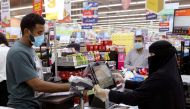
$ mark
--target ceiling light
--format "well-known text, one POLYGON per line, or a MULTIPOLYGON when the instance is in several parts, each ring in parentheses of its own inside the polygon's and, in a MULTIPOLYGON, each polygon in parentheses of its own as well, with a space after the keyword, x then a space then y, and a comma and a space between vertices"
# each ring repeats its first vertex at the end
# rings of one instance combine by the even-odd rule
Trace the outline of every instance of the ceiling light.
MULTIPOLYGON (((101 27, 99 26, 104 27, 111 27, 124 26, 134 26, 139 25, 148 26, 150 25, 144 24, 127 24, 123 25, 104 25, 94 26, 97 27, 101 27)), ((159 25, 153 25, 150 27, 159 27, 159 25)))
MULTIPOLYGON (((133 23, 138 22, 136 23, 141 22, 146 22, 150 24, 150 21, 146 20, 138 20, 140 21, 133 20, 135 21, 131 21, 127 22, 129 21, 121 22, 106 22, 102 23, 104 22, 98 23, 96 24, 109 24, 122 23, 120 24, 125 23, 127 24, 128 23, 133 23)), ((156 22, 158 22, 158 20, 154 20, 154 24, 156 22)))
POLYGON ((97 14, 104 14, 117 13, 129 12, 138 11, 146 11, 146 9, 132 9, 128 10, 124 10, 116 11, 112 11, 100 12, 97 14))
MULTIPOLYGON (((146 11, 146 9, 132 9, 130 10, 125 10, 115 11, 111 11, 99 12, 98 15, 102 14, 106 14, 117 13, 130 12, 142 11, 146 11)), ((82 14, 75 14, 77 15, 72 15, 72 17, 78 16, 82 16, 82 14)))
POLYGON ((180 5, 179 7, 181 8, 186 7, 190 7, 189 3, 188 5, 180 5))
POLYGON ((147 14, 133 14, 129 15, 120 15, 108 16, 104 16, 106 17, 102 16, 98 17, 99 18, 113 18, 117 17, 115 18, 122 17, 128 17, 141 16, 145 16, 147 14))
POLYGON ((125 20, 123 21, 136 20, 145 19, 145 17, 141 17, 137 18, 132 18, 120 19, 113 19, 105 20, 101 20, 97 21, 101 23, 102 22, 109 22, 116 21, 120 21, 125 20))
MULTIPOLYGON (((139 22, 141 23, 137 23, 127 24, 105 24, 100 26, 105 26, 112 25, 110 26, 117 25, 128 25, 141 24, 147 24, 149 23, 139 22)), ((97 24, 96 26, 98 26, 97 24)))

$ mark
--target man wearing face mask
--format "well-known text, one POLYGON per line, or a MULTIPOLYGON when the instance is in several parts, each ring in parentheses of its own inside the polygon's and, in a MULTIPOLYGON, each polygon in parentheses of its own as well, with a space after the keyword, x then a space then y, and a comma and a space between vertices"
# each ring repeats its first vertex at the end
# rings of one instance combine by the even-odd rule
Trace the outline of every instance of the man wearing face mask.
POLYGON ((148 61, 147 59, 149 55, 148 49, 147 51, 144 47, 144 37, 141 35, 139 35, 135 37, 135 41, 134 46, 135 48, 131 50, 128 54, 126 58, 124 67, 130 70, 133 70, 137 68, 147 68, 148 66, 148 61))
POLYGON ((43 36, 44 31, 44 27, 45 21, 41 16, 32 13, 27 15, 22 19, 21 24, 20 23, 22 33, 22 37, 19 41, 15 42, 14 46, 12 47, 8 53, 7 58, 7 63, 6 67, 7 73, 7 85, 8 91, 10 94, 8 104, 9 107, 12 107, 16 109, 40 109, 39 104, 34 96, 35 91, 51 93, 55 92, 59 92, 68 91, 71 85, 67 84, 59 84, 47 82, 40 79, 37 70, 35 60, 35 53, 32 47, 33 45, 37 47, 38 47, 43 43, 44 39, 44 34, 43 36))

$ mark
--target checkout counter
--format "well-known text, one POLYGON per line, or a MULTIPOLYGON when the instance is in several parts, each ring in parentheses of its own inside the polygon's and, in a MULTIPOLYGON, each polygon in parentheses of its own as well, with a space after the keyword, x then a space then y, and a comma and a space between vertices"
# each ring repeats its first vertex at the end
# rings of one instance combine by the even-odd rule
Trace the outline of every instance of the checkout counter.
MULTIPOLYGON (((68 95, 58 95, 52 96, 46 95, 39 98, 39 102, 40 101, 42 105, 42 109, 81 109, 81 107, 79 106, 75 106, 74 103, 74 97, 80 96, 75 94, 70 94, 68 95)), ((103 84, 102 88, 103 87, 107 88, 107 85, 109 85, 109 87, 114 88, 112 87, 116 88, 116 84, 111 81, 111 78, 103 77, 103 76, 110 75, 111 73, 109 69, 103 64, 99 63, 99 64, 90 65, 89 70, 88 68, 89 72, 94 72, 93 75, 93 77, 91 77, 91 79, 94 78, 95 84, 99 83, 100 85, 103 84), (101 77, 106 78, 106 81, 110 80, 110 82, 105 84, 105 80, 102 84, 98 79, 98 76, 102 76, 101 77), (104 72, 106 74, 102 74, 100 75, 99 72, 104 72), (102 70, 103 68, 105 70, 103 71, 102 70), (106 72, 109 72, 110 73, 107 73, 106 72), (101 65, 101 69, 100 67, 101 65), (99 71, 100 69, 101 71, 99 71), (97 71, 95 72, 93 71, 97 71)), ((186 75, 182 75, 182 78, 185 89, 185 94, 187 98, 186 100, 188 101, 189 99, 189 102, 186 102, 190 104, 190 76, 186 75)), ((109 105, 109 108, 107 107, 106 109, 113 109, 117 107, 118 107, 117 109, 129 109, 129 106, 120 107, 120 108, 115 104, 110 105, 108 101, 107 105, 109 105)), ((99 109, 97 108, 92 108, 99 105, 101 105, 101 102, 100 104, 96 102, 94 105, 91 104, 92 107, 85 107, 83 108, 86 109, 99 109)), ((114 89, 120 91, 124 91, 124 87, 121 87, 116 89, 114 89)), ((84 105, 84 103, 79 103, 82 104, 84 105)), ((103 108, 101 109, 105 109, 106 108, 103 108)), ((138 109, 137 107, 136 109, 138 109)))
POLYGON ((74 107, 74 100, 73 100, 76 95, 72 94, 68 95, 61 95, 47 96, 43 96, 39 98, 39 102, 41 102, 41 105, 42 109, 69 109, 73 107, 74 107))
MULTIPOLYGON (((79 97, 75 94, 71 94, 67 95, 56 94, 58 95, 48 96, 50 95, 45 95, 39 98, 39 100, 41 103, 41 105, 42 109, 81 109, 80 106, 81 105, 75 105, 74 102, 74 97, 79 97)), ((137 109, 139 108, 130 108, 130 106, 123 105, 119 105, 107 102, 109 106, 108 108, 105 109, 137 109)), ((101 101, 96 99, 95 102, 98 104, 94 104, 91 106, 84 106, 84 109, 104 109, 106 108, 96 108, 93 106, 101 105, 104 103, 102 102, 101 101)), ((121 88, 117 91, 122 91, 125 89, 121 88)))
MULTIPOLYGON (((63 95, 51 96, 44 96, 40 98, 39 99, 39 100, 42 104, 42 109, 80 109, 80 106, 75 106, 74 103, 74 97, 78 96, 77 95, 71 94, 67 95, 63 95)), ((187 107, 190 107, 190 75, 182 75, 182 78, 184 86, 186 99, 187 103, 187 107)), ((138 107, 121 106, 117 105, 114 105, 108 109, 115 109, 113 108, 122 109, 138 109, 138 107)), ((88 107, 84 107, 84 109, 102 109, 100 108, 88 107)), ((120 91, 123 91, 123 88, 121 88, 120 91)))
MULTIPOLYGON (((81 109, 85 108, 92 109, 97 109, 99 108, 85 107, 84 106, 84 102, 81 96, 81 94, 79 95, 74 94, 64 95, 62 95, 50 96, 46 94, 39 98, 39 102, 41 102, 41 105, 42 109, 81 109), (76 97, 80 97, 80 104, 79 106, 75 106, 74 103, 74 98, 76 97)), ((91 85, 88 86, 92 86, 91 87, 90 91, 92 89, 94 84, 99 84, 103 85, 103 88, 108 88, 110 89, 116 86, 116 85, 111 75, 111 71, 110 70, 106 64, 102 62, 96 63, 92 63, 88 66, 87 67, 89 72, 87 73, 89 74, 88 76, 91 80, 91 85), (101 82, 97 79, 100 77, 102 78, 101 82), (102 73, 103 72, 105 73, 102 73), (108 80, 110 81, 107 81, 108 80)), ((110 103, 108 101, 107 105, 106 103, 102 103, 102 106, 109 107, 111 108, 109 109, 113 109, 112 107, 115 105, 111 105, 109 106, 110 103)), ((69 70, 74 68, 68 67, 69 68, 58 67, 58 70, 63 70, 67 69, 69 70), (60 69, 61 68, 63 69, 60 69)), ((97 103, 98 100, 93 103, 94 104, 93 107, 98 107, 99 104, 100 106, 100 102, 97 103)), ((69 77, 69 81, 72 85, 72 82, 70 82, 70 78, 69 77)), ((83 89, 82 90, 78 90, 82 93, 83 89)), ((82 82, 85 83, 90 83, 88 82, 82 82)), ((85 86, 85 91, 86 89, 86 84, 85 86)), ((83 81, 82 79, 81 81, 83 81)), ((103 109, 105 109, 104 107, 103 109)), ((108 109, 107 107, 106 109, 108 109)))

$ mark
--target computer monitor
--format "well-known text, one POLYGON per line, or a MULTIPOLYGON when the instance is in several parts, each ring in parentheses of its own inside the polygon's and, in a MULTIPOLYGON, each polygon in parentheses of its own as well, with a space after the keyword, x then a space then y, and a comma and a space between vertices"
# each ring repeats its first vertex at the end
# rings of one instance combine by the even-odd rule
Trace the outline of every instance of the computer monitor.
POLYGON ((185 8, 187 9, 176 9, 174 12, 174 19, 173 32, 174 34, 183 35, 190 35, 190 19, 189 21, 190 17, 190 8, 185 8))
POLYGON ((110 70, 106 64, 104 63, 100 63, 97 65, 92 66, 93 71, 95 75, 95 77, 97 81, 97 82, 100 86, 100 87, 105 89, 106 88, 111 89, 116 87, 116 84, 113 78, 110 70))

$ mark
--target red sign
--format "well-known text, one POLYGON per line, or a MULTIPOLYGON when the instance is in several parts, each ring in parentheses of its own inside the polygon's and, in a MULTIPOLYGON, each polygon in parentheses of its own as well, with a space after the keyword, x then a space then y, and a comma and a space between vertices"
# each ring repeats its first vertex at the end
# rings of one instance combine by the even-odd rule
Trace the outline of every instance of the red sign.
POLYGON ((175 16, 190 16, 190 9, 182 9, 178 10, 175 12, 175 16))
POLYGON ((94 10, 83 10, 83 16, 93 16, 94 14, 94 10))
POLYGON ((169 22, 161 22, 160 21, 159 26, 169 26, 169 22))
POLYGON ((42 10, 43 5, 42 7, 43 3, 42 0, 33 0, 33 13, 35 13, 41 15, 42 15, 43 9, 42 10))

